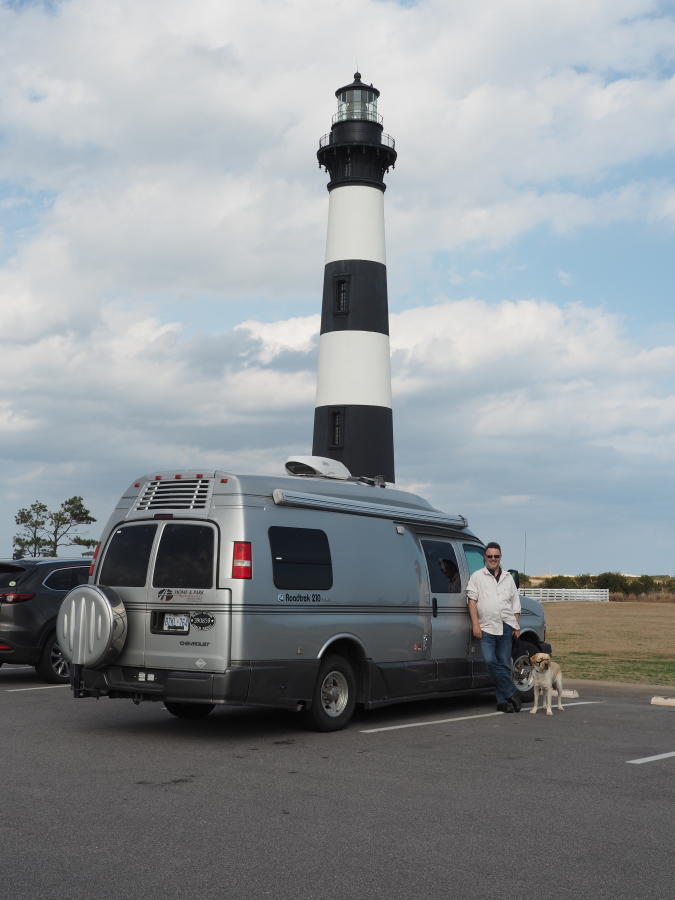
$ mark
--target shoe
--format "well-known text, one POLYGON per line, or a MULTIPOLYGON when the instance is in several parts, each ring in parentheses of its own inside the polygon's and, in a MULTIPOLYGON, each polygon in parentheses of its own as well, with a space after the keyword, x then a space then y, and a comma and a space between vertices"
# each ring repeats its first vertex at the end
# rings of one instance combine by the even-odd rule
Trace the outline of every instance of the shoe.
POLYGON ((510 697, 508 702, 513 706, 515 712, 520 712, 522 706, 522 702, 520 698, 516 693, 510 697))
POLYGON ((498 711, 505 713, 512 713, 514 710, 512 705, 507 702, 502 703, 498 703, 496 707, 498 711))

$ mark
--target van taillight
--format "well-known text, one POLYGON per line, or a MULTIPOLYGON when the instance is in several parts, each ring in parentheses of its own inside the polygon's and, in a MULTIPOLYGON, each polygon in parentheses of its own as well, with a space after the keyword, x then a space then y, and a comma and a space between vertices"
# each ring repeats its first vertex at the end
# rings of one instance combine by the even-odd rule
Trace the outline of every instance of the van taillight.
POLYGON ((233 553, 232 578, 237 579, 252 579, 252 551, 250 542, 235 542, 233 553))
POLYGON ((0 595, 0 602, 10 604, 23 602, 31 599, 34 597, 34 593, 23 592, 25 593, 12 592, 2 592, 0 595))
POLYGON ((95 548, 90 566, 88 572, 89 577, 93 576, 96 563, 99 554, 100 548, 100 543, 98 543, 95 548))

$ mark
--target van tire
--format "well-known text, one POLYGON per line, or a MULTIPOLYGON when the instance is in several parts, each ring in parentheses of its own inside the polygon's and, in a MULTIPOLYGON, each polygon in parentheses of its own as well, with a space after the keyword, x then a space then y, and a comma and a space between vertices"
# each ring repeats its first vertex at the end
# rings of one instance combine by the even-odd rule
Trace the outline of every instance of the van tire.
POLYGON ((39 661, 35 668, 38 675, 43 681, 54 684, 65 684, 70 682, 70 665, 63 653, 58 643, 56 633, 49 634, 39 661))
POLYGON ((214 708, 215 704, 184 703, 180 702, 171 702, 165 701, 164 706, 169 713, 179 718, 190 719, 198 719, 205 718, 211 713, 214 708))
POLYGON ((519 640, 514 646, 512 661, 512 677, 518 695, 521 701, 529 701, 533 699, 533 684, 532 667, 530 661, 531 655, 537 652, 537 647, 527 641, 519 640))
POLYGON ((345 727, 352 718, 356 704, 356 678, 352 664, 342 657, 337 655, 326 657, 321 663, 313 693, 309 716, 309 723, 313 729, 322 732, 336 731, 345 727))

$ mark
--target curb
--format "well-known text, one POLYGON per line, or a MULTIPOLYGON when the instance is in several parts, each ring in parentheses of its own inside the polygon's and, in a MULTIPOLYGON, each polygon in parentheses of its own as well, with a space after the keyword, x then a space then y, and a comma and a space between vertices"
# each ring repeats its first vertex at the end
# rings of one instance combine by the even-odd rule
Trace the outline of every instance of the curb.
POLYGON ((653 696, 651 700, 651 705, 668 706, 675 707, 675 697, 671 697, 653 696))

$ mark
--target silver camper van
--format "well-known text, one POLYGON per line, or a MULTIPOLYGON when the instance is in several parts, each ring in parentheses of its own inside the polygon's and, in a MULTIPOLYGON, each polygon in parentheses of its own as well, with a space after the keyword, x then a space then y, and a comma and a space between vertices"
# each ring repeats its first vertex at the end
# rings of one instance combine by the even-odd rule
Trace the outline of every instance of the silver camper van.
MULTIPOLYGON (((367 708, 414 699, 440 697, 490 688, 489 678, 471 633, 464 588, 471 573, 483 564, 482 545, 462 516, 445 514, 412 493, 350 477, 346 469, 334 461, 307 457, 287 461, 287 476, 238 475, 225 471, 155 472, 135 480, 124 493, 104 530, 88 583, 68 593, 58 616, 57 633, 62 650, 70 662, 74 697, 127 698, 134 701, 161 700, 173 715, 190 718, 208 715, 216 705, 274 706, 305 712, 314 728, 327 732, 345 727, 357 704, 367 708)), ((529 689, 529 654, 545 640, 542 606, 529 598, 523 607, 521 640, 514 652, 515 681, 524 693, 529 689)))

